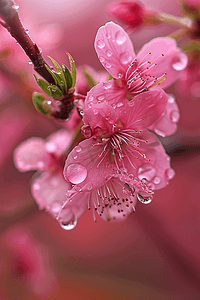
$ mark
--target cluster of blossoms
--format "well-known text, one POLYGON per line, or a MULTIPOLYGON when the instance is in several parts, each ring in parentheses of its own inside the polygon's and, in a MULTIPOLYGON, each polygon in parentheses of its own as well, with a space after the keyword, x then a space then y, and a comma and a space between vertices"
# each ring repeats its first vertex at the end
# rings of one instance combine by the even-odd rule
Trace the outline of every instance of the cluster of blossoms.
POLYGON ((163 188, 174 175, 174 171, 170 166, 170 158, 166 154, 163 147, 153 132, 164 137, 174 133, 179 119, 179 110, 173 97, 165 93, 163 89, 169 86, 179 77, 181 72, 187 65, 187 55, 176 46, 176 42, 170 38, 156 38, 143 46, 140 52, 136 55, 128 35, 119 25, 109 22, 98 30, 95 41, 95 48, 100 61, 104 67, 110 74, 112 79, 98 83, 87 94, 81 112, 83 123, 81 131, 85 139, 75 146, 68 155, 64 167, 64 179, 62 173, 64 159, 63 154, 69 151, 72 138, 68 132, 64 130, 59 131, 50 136, 47 141, 37 138, 30 139, 19 145, 14 154, 15 165, 21 172, 33 169, 43 172, 32 182, 32 193, 40 208, 49 211, 60 223, 64 229, 73 229, 78 219, 87 209, 91 209, 95 220, 97 214, 106 221, 118 221, 125 220, 130 213, 134 212, 137 200, 145 204, 152 202, 154 190, 163 188))
POLYGON ((190 100, 195 99, 200 97, 199 81, 200 76, 199 72, 200 60, 200 49, 199 45, 200 31, 200 0, 183 0, 177 1, 180 7, 182 17, 175 17, 175 16, 160 12, 148 7, 140 1, 132 1, 116 1, 110 4, 107 8, 108 13, 116 20, 124 26, 126 30, 131 32, 144 26, 156 26, 165 23, 180 27, 181 28, 170 35, 175 39, 181 41, 181 47, 188 55, 189 61, 188 66, 184 71, 184 73, 177 82, 176 87, 177 90, 182 99, 190 100))

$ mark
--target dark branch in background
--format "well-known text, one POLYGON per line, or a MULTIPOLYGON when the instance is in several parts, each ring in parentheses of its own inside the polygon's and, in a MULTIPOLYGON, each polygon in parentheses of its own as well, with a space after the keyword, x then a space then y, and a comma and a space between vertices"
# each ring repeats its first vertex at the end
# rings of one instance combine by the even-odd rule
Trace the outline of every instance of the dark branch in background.
POLYGON ((47 81, 50 83, 55 84, 55 82, 53 78, 50 73, 46 70, 45 64, 47 65, 37 45, 33 42, 23 26, 20 20, 16 5, 10 0, 0 0, 0 16, 4 19, 0 21, 0 22, 10 33, 14 39, 18 42, 32 62, 34 66, 35 71, 39 74, 47 81))
POLYGON ((199 134, 195 134, 189 133, 188 136, 185 132, 181 132, 181 130, 178 130, 174 135, 163 138, 159 137, 159 139, 163 145, 168 155, 172 157, 173 156, 187 155, 191 153, 200 152, 200 138, 199 134))

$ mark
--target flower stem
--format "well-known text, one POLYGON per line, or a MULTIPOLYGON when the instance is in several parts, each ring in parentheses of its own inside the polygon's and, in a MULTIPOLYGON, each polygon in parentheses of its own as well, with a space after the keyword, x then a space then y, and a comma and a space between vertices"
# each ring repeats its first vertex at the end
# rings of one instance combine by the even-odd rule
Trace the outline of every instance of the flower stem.
POLYGON ((80 99, 85 100, 86 98, 86 96, 78 93, 74 93, 76 94, 74 95, 76 99, 80 99))
POLYGON ((170 24, 181 27, 189 29, 192 29, 193 25, 193 23, 191 19, 187 18, 185 18, 179 17, 164 13, 160 13, 158 16, 158 17, 161 22, 170 24))
POLYGON ((188 36, 188 30, 186 29, 179 29, 175 31, 168 35, 168 37, 170 37, 178 41, 188 36))
POLYGON ((55 82, 53 78, 46 68, 45 65, 47 65, 38 47, 32 40, 26 31, 22 24, 18 14, 17 9, 13 2, 10 0, 0 0, 0 15, 4 21, 0 21, 1 25, 5 27, 10 33, 14 39, 18 42, 32 62, 34 66, 35 71, 38 73, 46 80, 50 83, 55 84, 55 82))

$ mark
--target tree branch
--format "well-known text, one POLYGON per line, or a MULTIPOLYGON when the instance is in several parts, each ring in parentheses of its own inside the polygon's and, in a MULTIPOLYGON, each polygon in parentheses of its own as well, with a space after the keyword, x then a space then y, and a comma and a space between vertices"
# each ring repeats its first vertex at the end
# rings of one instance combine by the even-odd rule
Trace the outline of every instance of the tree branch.
POLYGON ((14 39, 18 42, 32 62, 34 66, 35 71, 38 73, 46 80, 50 83, 55 84, 55 82, 53 78, 50 73, 46 70, 45 64, 47 65, 38 47, 32 40, 21 23, 17 9, 17 8, 13 1, 9 0, 0 0, 0 15, 4 21, 0 21, 2 26, 4 26, 10 33, 14 39))

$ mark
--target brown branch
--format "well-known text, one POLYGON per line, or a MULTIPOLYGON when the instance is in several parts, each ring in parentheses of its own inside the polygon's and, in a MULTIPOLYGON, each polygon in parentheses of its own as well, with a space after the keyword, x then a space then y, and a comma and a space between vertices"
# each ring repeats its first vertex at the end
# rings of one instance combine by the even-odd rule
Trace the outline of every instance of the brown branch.
POLYGON ((34 66, 35 71, 38 73, 46 80, 50 83, 55 84, 55 82, 53 78, 50 73, 46 70, 45 64, 47 65, 38 47, 32 40, 21 23, 17 9, 12 0, 0 0, 0 16, 2 17, 3 21, 1 21, 1 25, 5 27, 10 33, 14 39, 18 42, 32 62, 34 66))

